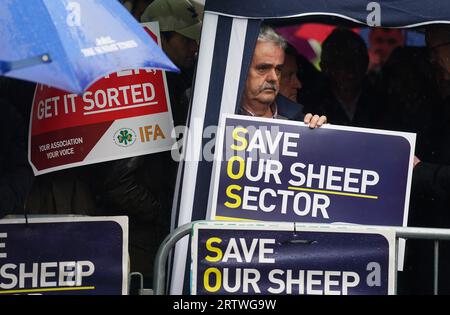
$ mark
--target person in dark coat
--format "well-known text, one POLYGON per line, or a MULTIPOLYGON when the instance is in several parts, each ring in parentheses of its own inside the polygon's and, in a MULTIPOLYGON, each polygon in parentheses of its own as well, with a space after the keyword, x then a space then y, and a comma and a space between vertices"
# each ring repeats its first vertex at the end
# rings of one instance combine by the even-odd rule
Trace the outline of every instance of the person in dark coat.
MULTIPOLYGON (((103 172, 99 193, 99 199, 104 214, 113 215, 129 215, 129 247, 131 267, 131 272, 141 272, 144 277, 144 286, 149 289, 152 285, 153 275, 153 264, 158 247, 170 231, 170 221, 178 162, 172 158, 172 152, 169 151, 104 163, 101 167, 103 172)), ((181 71, 181 73, 166 73, 170 102, 175 126, 186 126, 192 84, 201 26, 201 22, 192 4, 186 0, 155 0, 146 8, 141 17, 141 22, 147 22, 158 21, 161 33, 162 49, 181 71)))
POLYGON ((381 102, 378 101, 366 75, 369 61, 367 48, 362 38, 357 34, 350 30, 343 28, 336 28, 326 39, 322 46, 321 66, 324 77, 324 82, 322 82, 322 89, 317 90, 317 94, 310 98, 311 104, 305 104, 306 110, 327 116, 329 122, 333 124, 361 127, 373 127, 381 110, 380 109, 381 102))
POLYGON ((176 66, 181 70, 180 73, 166 72, 174 122, 175 126, 185 125, 188 111, 195 64, 199 47, 198 42, 200 38, 201 22, 193 4, 186 0, 156 0, 146 8, 141 17, 141 23, 157 21, 160 28, 162 49, 176 66))
MULTIPOLYGON (((10 119, 17 124, 8 131, 23 138, 24 146, 23 158, 17 160, 18 164, 21 161, 28 169, 33 179, 32 184, 27 190, 26 200, 22 204, 21 213, 41 215, 63 215, 67 214, 88 215, 95 215, 96 209, 96 204, 94 188, 92 179, 95 178, 96 166, 87 166, 68 169, 41 175, 35 177, 28 162, 27 151, 27 145, 28 131, 32 104, 36 87, 36 83, 4 77, 0 79, 0 93, 14 109, 19 116, 20 122, 13 118, 10 119)), ((23 180, 27 180, 26 175, 23 180)))
POLYGON ((0 116, 0 130, 2 137, 2 144, 0 148, 0 218, 10 214, 15 215, 25 213, 25 203, 32 186, 34 178, 32 170, 28 162, 27 149, 27 141, 26 126, 20 114, 11 103, 4 99, 0 99, 0 106, 2 113, 0 116))
POLYGON ((383 102, 385 105, 385 111, 381 114, 379 122, 377 124, 377 128, 381 129, 411 132, 416 133, 416 139, 415 154, 426 160, 432 158, 431 153, 440 137, 435 137, 436 129, 436 119, 441 115, 442 109, 442 102, 441 98, 435 90, 434 75, 430 64, 427 58, 427 51, 426 47, 406 47, 397 47, 392 53, 382 69, 383 77, 381 88, 383 92, 383 102))
MULTIPOLYGON (((408 226, 443 228, 450 229, 450 84, 450 26, 439 25, 427 28, 426 38, 428 50, 430 54, 430 60, 434 67, 435 80, 436 86, 435 93, 439 98, 442 111, 436 118, 435 124, 436 128, 435 138, 440 140, 424 161, 420 155, 415 157, 413 176, 412 196, 408 226)), ((400 275, 399 284, 400 293, 419 294, 433 294, 433 256, 434 250, 432 241, 419 241, 409 240, 408 242, 405 264, 406 271, 400 275)), ((438 290, 439 294, 450 294, 450 243, 441 241, 439 256, 439 285, 438 290)))

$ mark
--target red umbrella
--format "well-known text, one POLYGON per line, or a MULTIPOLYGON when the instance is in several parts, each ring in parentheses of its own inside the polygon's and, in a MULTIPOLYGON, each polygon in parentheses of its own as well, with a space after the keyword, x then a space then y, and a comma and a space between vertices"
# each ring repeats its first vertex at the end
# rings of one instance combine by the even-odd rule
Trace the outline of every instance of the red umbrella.
MULTIPOLYGON (((298 52, 304 56, 310 61, 314 63, 320 56, 320 52, 315 49, 314 44, 320 46, 323 42, 330 34, 334 30, 336 26, 329 25, 316 23, 306 23, 304 24, 278 28, 277 30, 298 52)), ((355 32, 359 33, 359 29, 354 29, 355 32)))

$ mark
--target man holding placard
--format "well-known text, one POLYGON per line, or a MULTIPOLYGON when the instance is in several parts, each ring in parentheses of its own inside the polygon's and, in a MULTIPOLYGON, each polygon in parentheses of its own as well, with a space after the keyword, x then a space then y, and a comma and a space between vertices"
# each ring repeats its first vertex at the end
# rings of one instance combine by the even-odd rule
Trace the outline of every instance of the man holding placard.
POLYGON ((302 118, 312 128, 321 127, 326 121, 326 117, 316 115, 308 114, 303 117, 302 113, 293 113, 291 108, 298 108, 298 104, 293 103, 283 96, 279 95, 281 73, 285 58, 286 41, 271 28, 263 24, 260 31, 248 75, 240 109, 240 114, 258 117, 285 119, 291 119, 302 118))

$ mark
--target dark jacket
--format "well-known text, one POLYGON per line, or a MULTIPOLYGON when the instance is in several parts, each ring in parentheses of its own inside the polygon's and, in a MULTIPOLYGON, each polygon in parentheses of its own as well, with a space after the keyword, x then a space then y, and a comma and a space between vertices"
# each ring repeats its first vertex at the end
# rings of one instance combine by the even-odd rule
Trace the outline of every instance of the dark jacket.
POLYGON ((28 195, 32 185, 34 177, 28 162, 27 151, 27 140, 26 127, 21 116, 13 106, 6 100, 0 99, 0 106, 2 113, 0 116, 0 129, 2 137, 2 144, 0 147, 0 218, 5 215, 10 214, 20 214, 24 213, 25 201, 28 195))
POLYGON ((31 107, 32 101, 33 101, 36 83, 5 77, 0 77, 0 93, 1 97, 7 100, 15 107, 17 111, 21 116, 23 120, 25 129, 28 130, 28 122, 30 117, 31 107))
MULTIPOLYGON (((85 166, 46 174, 34 177, 34 181, 25 204, 25 212, 30 214, 83 214, 81 215, 95 214, 95 196, 91 182, 91 178, 95 177, 94 166, 85 166)), ((29 122, 30 117, 31 107, 34 95, 35 83, 7 78, 1 78, 0 83, 0 93, 6 97, 11 102, 21 115, 23 121, 29 122)), ((28 136, 28 123, 23 123, 20 127, 12 121, 8 123, 14 124, 15 136, 18 136, 19 132, 23 133, 24 140, 24 147, 23 158, 16 162, 22 161, 27 167, 33 178, 31 169, 28 163, 27 154, 26 140, 28 136)), ((27 176, 23 175, 22 181, 28 181, 27 176)), ((21 213, 24 213, 24 206, 22 202, 22 208, 21 213)))
POLYGON ((303 109, 303 105, 299 104, 280 94, 278 94, 276 99, 276 103, 278 107, 278 114, 287 118, 291 120, 303 121, 304 116, 303 109))
POLYGON ((130 158, 101 164, 103 182, 99 184, 100 210, 99 214, 110 215, 125 215, 129 217, 129 248, 131 267, 131 272, 142 272, 147 280, 151 281, 153 270, 153 263, 158 248, 162 241, 170 232, 170 223, 171 207, 176 174, 176 164, 172 159, 169 152, 163 152, 154 154, 130 158))
MULTIPOLYGON (((173 160, 170 152, 162 152, 101 164, 102 173, 99 177, 103 179, 99 186, 99 201, 104 215, 127 215, 129 219, 129 248, 132 272, 142 272, 147 281, 151 281, 153 272, 153 264, 157 250, 165 237, 169 234, 173 195, 175 187, 178 163, 173 160)), ((192 75, 184 73, 180 74, 166 73, 173 117, 175 126, 186 124, 192 79, 192 75)))
MULTIPOLYGON (((430 160, 421 162, 414 168, 408 226, 420 227, 443 228, 450 229, 450 114, 444 112, 436 116, 436 139, 439 139, 438 144, 429 155, 430 160)), ((433 242, 421 240, 408 240, 405 263, 405 272, 400 274, 399 287, 400 293, 419 294, 433 294, 433 242)), ((440 242, 439 263, 439 294, 450 294, 450 242, 440 242)), ((443 102, 446 109, 450 109, 450 99, 443 102)))
POLYGON ((322 88, 314 96, 310 97, 309 102, 305 104, 305 111, 311 113, 327 116, 327 121, 332 124, 359 127, 373 128, 378 120, 383 110, 380 108, 382 104, 370 83, 367 79, 364 81, 361 93, 356 105, 356 110, 352 119, 348 117, 345 111, 333 93, 329 84, 325 78, 321 84, 322 88))
POLYGON ((92 180, 97 176, 96 171, 96 165, 68 169, 37 176, 27 201, 26 211, 31 214, 55 214, 60 215, 64 214, 91 215, 96 215, 95 192, 92 180))

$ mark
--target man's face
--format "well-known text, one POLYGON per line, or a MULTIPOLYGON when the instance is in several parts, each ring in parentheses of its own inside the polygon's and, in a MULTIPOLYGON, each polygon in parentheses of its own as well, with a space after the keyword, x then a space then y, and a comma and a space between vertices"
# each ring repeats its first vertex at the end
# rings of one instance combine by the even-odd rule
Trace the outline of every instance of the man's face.
POLYGON ((376 28, 371 31, 370 36, 370 52, 378 57, 378 61, 381 65, 385 63, 389 57, 392 51, 396 48, 403 45, 404 39, 403 33, 397 29, 388 29, 376 28))
POLYGON ((252 108, 253 105, 260 104, 269 105, 273 103, 280 88, 280 82, 281 72, 285 57, 283 48, 273 43, 269 42, 258 41, 255 48, 252 63, 251 63, 247 79, 243 98, 244 104, 252 108))
POLYGON ((285 61, 282 69, 280 83, 280 88, 279 92, 284 96, 297 103, 298 93, 299 89, 302 87, 301 83, 298 78, 297 73, 298 70, 296 58, 292 55, 286 54, 285 57, 285 61))
POLYGON ((430 58, 432 63, 440 73, 442 79, 450 82, 450 39, 448 36, 448 32, 437 30, 434 32, 430 32, 427 37, 427 45, 429 49, 430 53, 430 58))
POLYGON ((162 44, 164 52, 166 53, 173 63, 183 70, 189 70, 194 67, 196 55, 198 51, 198 45, 196 41, 182 35, 178 33, 174 32, 172 36, 168 39, 162 38, 162 44))

